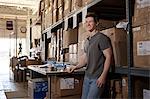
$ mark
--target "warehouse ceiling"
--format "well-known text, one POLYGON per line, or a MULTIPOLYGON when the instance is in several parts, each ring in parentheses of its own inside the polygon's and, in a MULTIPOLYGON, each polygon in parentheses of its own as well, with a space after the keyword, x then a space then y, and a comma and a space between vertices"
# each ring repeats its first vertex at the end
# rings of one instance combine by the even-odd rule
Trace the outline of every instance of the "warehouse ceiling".
POLYGON ((32 10, 32 12, 38 9, 38 7, 40 0, 0 0, 0 18, 4 18, 15 19, 13 18, 21 19, 25 19, 27 18, 27 14, 28 16, 32 10))

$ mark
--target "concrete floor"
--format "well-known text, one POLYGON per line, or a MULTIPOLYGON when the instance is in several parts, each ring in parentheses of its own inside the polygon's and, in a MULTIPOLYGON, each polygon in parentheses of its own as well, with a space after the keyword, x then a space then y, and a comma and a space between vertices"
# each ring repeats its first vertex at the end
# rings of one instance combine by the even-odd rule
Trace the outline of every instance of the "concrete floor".
POLYGON ((0 65, 1 63, 0 68, 0 99, 7 99, 11 99, 15 97, 15 99, 17 99, 18 96, 18 99, 27 97, 27 83, 22 83, 14 82, 13 77, 13 75, 11 71, 10 73, 9 66, 9 59, 5 57, 6 58, 2 57, 4 58, 0 58, 0 65), (7 98, 6 97, 7 94, 7 98), (19 94, 20 93, 22 94, 19 94))

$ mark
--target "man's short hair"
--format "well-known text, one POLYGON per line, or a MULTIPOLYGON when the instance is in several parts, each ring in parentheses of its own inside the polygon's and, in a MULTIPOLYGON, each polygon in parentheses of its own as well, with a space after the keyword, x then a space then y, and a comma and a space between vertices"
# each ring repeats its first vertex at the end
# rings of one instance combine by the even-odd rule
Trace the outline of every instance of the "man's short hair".
POLYGON ((88 12, 86 16, 86 18, 89 17, 93 17, 95 22, 97 23, 99 18, 98 17, 94 12, 88 12))

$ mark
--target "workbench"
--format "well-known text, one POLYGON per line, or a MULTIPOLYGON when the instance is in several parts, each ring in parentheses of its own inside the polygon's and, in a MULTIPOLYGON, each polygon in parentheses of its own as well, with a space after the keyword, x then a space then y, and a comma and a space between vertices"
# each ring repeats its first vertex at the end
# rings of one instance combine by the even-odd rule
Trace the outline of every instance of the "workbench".
MULTIPOLYGON (((28 68, 30 72, 30 78, 32 79, 37 78, 46 77, 48 81, 48 99, 60 98, 61 96, 65 97, 63 96, 67 95, 65 96, 75 94, 81 95, 82 90, 82 86, 84 75, 85 68, 84 68, 77 70, 76 70, 72 73, 68 73, 64 70, 60 70, 58 71, 52 70, 48 67, 41 67, 41 65, 29 65, 28 68), (68 80, 72 80, 73 78, 74 82, 74 87, 70 89, 65 90, 65 87, 64 90, 62 89, 64 88, 60 88, 60 83, 62 82, 59 81, 58 83, 58 79, 63 81, 63 77, 65 79, 67 78, 68 80)), ((61 86, 62 87, 63 87, 65 86, 61 86)))

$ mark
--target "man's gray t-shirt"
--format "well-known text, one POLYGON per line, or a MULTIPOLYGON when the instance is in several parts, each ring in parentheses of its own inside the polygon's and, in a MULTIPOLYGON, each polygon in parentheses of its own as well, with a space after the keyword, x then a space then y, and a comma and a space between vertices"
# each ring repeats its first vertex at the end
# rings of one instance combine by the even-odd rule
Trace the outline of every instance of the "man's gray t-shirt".
POLYGON ((109 38, 105 35, 101 33, 97 33, 89 39, 88 37, 87 39, 84 46, 84 50, 87 56, 87 66, 86 64, 87 68, 85 73, 85 77, 86 76, 90 78, 98 78, 101 74, 103 70, 105 59, 105 55, 104 57, 103 50, 104 50, 111 47, 111 43, 109 38))

